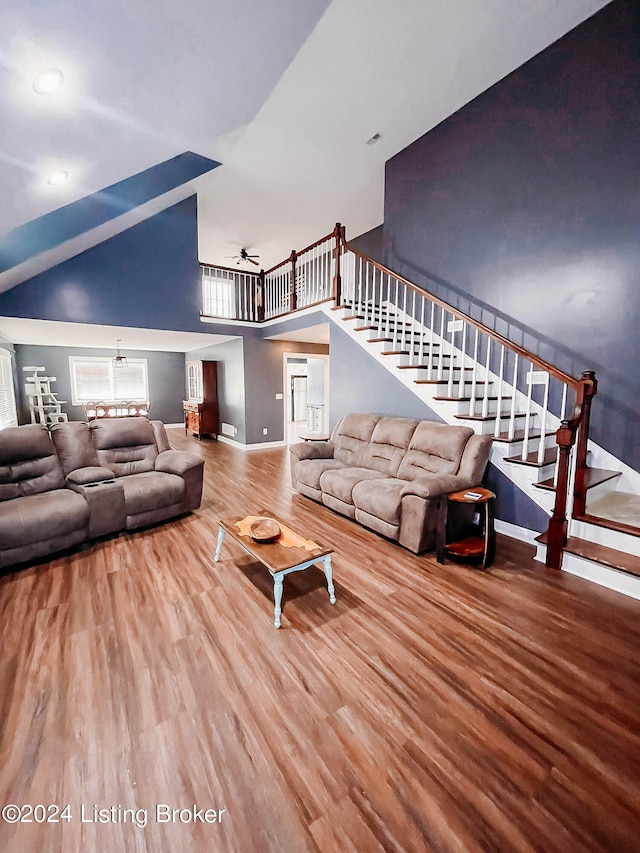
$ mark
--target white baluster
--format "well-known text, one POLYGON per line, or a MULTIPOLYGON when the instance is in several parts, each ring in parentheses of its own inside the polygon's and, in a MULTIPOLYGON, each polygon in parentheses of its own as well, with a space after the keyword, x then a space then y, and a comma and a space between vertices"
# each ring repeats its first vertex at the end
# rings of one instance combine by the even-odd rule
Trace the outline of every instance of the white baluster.
POLYGON ((545 439, 547 415, 549 395, 549 374, 545 373, 546 378, 545 382, 541 418, 541 434, 539 439, 538 454, 538 464, 542 465, 545 453, 545 439))
POLYGON ((439 338, 440 342, 438 357, 438 363, 437 378, 439 382, 442 381, 443 375, 443 363, 445 335, 445 310, 441 307, 440 311, 441 315, 440 332, 439 338))
POLYGON ((510 416, 508 432, 508 436, 509 442, 513 440, 515 433, 515 415, 517 394, 518 376, 518 364, 519 358, 517 352, 514 355, 514 362, 512 388, 512 394, 510 412, 510 416))
POLYGON ((449 362, 449 375, 447 393, 447 397, 453 397, 454 375, 455 356, 454 349, 454 341, 456 326, 456 319, 455 315, 451 314, 451 319, 450 324, 451 330, 449 352, 450 357, 449 362))
POLYGON ((489 380, 490 358, 492 338, 487 335, 487 352, 485 368, 485 374, 484 378, 485 382, 484 389, 482 411, 482 417, 485 418, 488 416, 489 404, 489 388, 490 384, 489 380))
POLYGON ((470 416, 475 414, 477 378, 479 332, 478 327, 475 327, 474 349, 473 356, 473 361, 472 382, 470 395, 469 412, 470 416))
POLYGON ((528 387, 525 417, 524 435, 521 459, 525 460, 528 455, 529 436, 531 420, 532 397, 533 379, 533 366, 531 363, 526 375, 526 379, 528 387))
POLYGON ((423 362, 424 352, 425 330, 424 324, 425 306, 426 300, 424 296, 420 295, 421 304, 420 307, 420 339, 417 356, 417 364, 421 365, 423 362))
POLYGON ((466 321, 463 321, 462 330, 461 352, 460 371, 458 381, 458 396, 462 399, 465 395, 465 374, 466 352, 466 345, 467 325, 466 321))
POLYGON ((434 342, 435 312, 435 302, 431 302, 431 310, 429 328, 428 363, 427 379, 432 380, 434 342))
POLYGON ((501 344, 500 354, 499 369, 496 409, 496 420, 494 432, 494 437, 498 437, 501 432, 502 405, 503 397, 503 382, 504 374, 505 348, 504 344, 501 344))

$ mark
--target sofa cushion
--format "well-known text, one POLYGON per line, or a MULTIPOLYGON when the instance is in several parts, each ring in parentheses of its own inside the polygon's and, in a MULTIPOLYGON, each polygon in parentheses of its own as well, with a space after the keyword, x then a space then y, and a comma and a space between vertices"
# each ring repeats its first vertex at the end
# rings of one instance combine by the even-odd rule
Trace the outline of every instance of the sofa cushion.
POLYGON ((314 489, 320 490, 320 478, 324 471, 331 469, 343 468, 345 466, 340 461, 333 459, 303 459, 295 464, 295 474, 297 481, 314 489))
POLYGON ((413 480, 426 473, 441 474, 456 474, 466 445, 473 431, 470 427, 454 426, 423 421, 416 427, 407 451, 400 465, 397 475, 399 479, 413 480))
POLYGON ((91 437, 90 429, 88 423, 76 421, 56 424, 51 427, 51 437, 65 476, 73 471, 89 467, 95 467, 99 464, 91 437))
POLYGON ((10 428, 0 431, 0 502, 42 493, 64 487, 64 476, 46 426, 34 424, 10 428))
POLYGON ((38 542, 63 536, 73 531, 86 528, 88 524, 89 509, 87 503, 82 496, 73 491, 65 489, 60 489, 18 498, 3 504, 0 514, 0 542, 3 550, 20 547, 31 542, 38 542))
POLYGON ((128 476, 119 481, 123 489, 126 513, 130 516, 182 502, 185 494, 185 483, 183 479, 176 475, 163 472, 144 472, 128 476))
POLYGON ((364 467, 379 471, 389 477, 395 477, 418 423, 416 420, 396 417, 381 417, 374 429, 370 441, 367 446, 362 452, 359 464, 364 467))
POLYGON ((323 472, 320 477, 320 487, 323 493, 331 496, 347 504, 353 505, 352 492, 355 485, 360 482, 366 480, 383 479, 384 475, 379 472, 364 468, 354 467, 345 467, 337 469, 330 469, 323 472))
POLYGON ((346 465, 359 465, 361 456, 366 449, 376 425, 380 418, 377 416, 365 414, 349 414, 337 425, 331 440, 334 446, 334 458, 342 462, 346 465))
POLYGON ((111 469, 116 477, 153 471, 158 452, 153 428, 147 418, 137 417, 130 418, 100 419, 91 422, 90 429, 99 465, 111 469))
POLYGON ((402 497, 402 492, 406 485, 406 481, 393 478, 387 478, 373 481, 362 481, 356 484, 352 491, 353 502, 356 508, 389 524, 396 525, 400 524, 402 497))
POLYGON ((97 466, 85 467, 73 470, 66 476, 66 483, 74 485, 85 485, 104 482, 108 480, 112 480, 114 476, 112 470, 97 466))

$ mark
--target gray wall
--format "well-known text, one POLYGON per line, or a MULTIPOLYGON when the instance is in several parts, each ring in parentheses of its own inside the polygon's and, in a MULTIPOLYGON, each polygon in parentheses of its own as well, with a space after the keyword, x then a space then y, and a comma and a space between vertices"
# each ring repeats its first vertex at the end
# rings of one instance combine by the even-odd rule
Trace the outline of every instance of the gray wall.
POLYGON ((313 354, 325 354, 329 352, 328 345, 303 343, 292 341, 272 341, 255 338, 245 338, 245 376, 246 382, 247 444, 275 441, 282 441, 284 437, 284 396, 283 355, 287 352, 301 352, 313 354), (277 394, 283 395, 283 399, 276 399, 277 394), (263 428, 267 428, 267 435, 263 434, 263 428))
MULTIPOLYGON (((71 384, 69 366, 69 356, 84 356, 97 357, 109 355, 108 351, 101 349, 16 344, 17 388, 17 398, 19 423, 30 423, 28 402, 24 390, 24 366, 34 365, 46 367, 47 375, 58 377, 51 389, 60 400, 66 400, 61 409, 68 414, 70 420, 84 420, 84 412, 82 406, 72 406, 71 384)), ((185 395, 184 354, 148 351, 130 351, 122 349, 123 355, 147 359, 151 417, 167 423, 183 423, 182 401, 185 395)))
POLYGON ((387 370, 337 326, 332 323, 330 344, 331 358, 330 385, 330 425, 332 429, 341 418, 350 412, 364 412, 388 415, 394 415, 441 422, 440 418, 387 370))
POLYGON ((238 433, 231 439, 242 443, 246 442, 246 422, 244 348, 244 343, 242 337, 234 340, 193 351, 186 354, 185 361, 196 360, 209 360, 217 362, 217 375, 219 418, 221 423, 226 423, 236 427, 238 433))

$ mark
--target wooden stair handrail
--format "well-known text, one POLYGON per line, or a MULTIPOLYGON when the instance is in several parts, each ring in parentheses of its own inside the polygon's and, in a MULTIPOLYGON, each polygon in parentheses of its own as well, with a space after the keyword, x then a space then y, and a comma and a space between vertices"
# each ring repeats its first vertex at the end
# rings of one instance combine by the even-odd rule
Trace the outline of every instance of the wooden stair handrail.
POLYGON ((574 508, 582 506, 583 513, 586 500, 586 492, 584 481, 591 402, 597 391, 597 383, 594 371, 584 371, 578 381, 574 411, 570 420, 563 420, 556 434, 556 439, 559 449, 558 474, 555 495, 554 511, 548 526, 546 564, 548 568, 560 569, 562 562, 562 553, 567 540, 567 501, 569 488, 570 451, 576 440, 576 435, 579 434, 578 447, 576 453, 576 474, 574 486, 574 508))
POLYGON ((369 257, 351 245, 345 239, 344 244, 345 248, 382 272, 393 277, 418 294, 426 298, 457 318, 462 320, 507 348, 516 353, 562 382, 577 390, 580 381, 559 369, 496 332, 490 329, 463 312, 454 308, 444 301, 416 285, 397 273, 369 257))

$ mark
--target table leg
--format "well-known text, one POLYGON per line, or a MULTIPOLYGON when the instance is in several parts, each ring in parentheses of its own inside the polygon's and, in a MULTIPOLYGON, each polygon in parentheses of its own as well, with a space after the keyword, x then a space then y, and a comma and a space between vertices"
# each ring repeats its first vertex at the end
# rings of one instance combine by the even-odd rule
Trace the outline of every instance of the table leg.
POLYGON ((225 530, 221 527, 219 527, 217 545, 214 557, 214 562, 218 562, 219 560, 221 549, 225 534, 225 530))
POLYGON ((329 592, 330 603, 335 604, 336 600, 335 591, 332 579, 332 571, 331 556, 330 554, 323 557, 323 566, 327 584, 328 594, 329 592))
POLYGON ((283 589, 284 573, 280 573, 274 574, 274 627, 279 629, 281 624, 280 620, 281 614, 281 605, 283 589))

